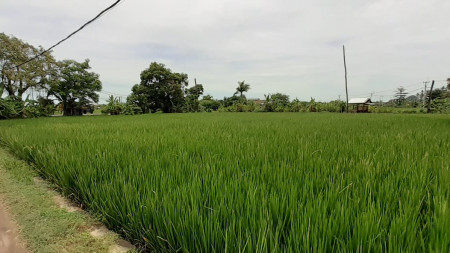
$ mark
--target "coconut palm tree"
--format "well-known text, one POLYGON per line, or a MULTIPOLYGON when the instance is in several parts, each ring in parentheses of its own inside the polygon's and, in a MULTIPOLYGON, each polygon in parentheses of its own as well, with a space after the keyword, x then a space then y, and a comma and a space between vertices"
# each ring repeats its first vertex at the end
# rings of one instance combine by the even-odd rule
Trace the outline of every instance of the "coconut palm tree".
POLYGON ((247 92, 250 88, 250 85, 245 83, 245 80, 240 82, 238 80, 238 88, 237 86, 236 91, 235 95, 236 94, 240 93, 240 97, 242 98, 243 96, 243 92, 247 92))

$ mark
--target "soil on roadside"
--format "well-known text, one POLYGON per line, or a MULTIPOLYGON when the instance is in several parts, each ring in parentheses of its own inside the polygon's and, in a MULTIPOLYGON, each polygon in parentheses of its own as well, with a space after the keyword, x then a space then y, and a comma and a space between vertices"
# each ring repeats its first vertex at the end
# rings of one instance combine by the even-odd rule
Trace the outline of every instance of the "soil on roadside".
POLYGON ((0 200, 0 253, 30 253, 19 240, 18 229, 17 225, 13 222, 3 203, 0 200))

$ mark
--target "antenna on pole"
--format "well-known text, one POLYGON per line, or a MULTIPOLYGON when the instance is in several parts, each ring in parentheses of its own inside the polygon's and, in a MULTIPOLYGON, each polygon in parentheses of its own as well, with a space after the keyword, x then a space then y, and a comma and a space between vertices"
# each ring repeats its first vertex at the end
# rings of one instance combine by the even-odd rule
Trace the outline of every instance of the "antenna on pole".
POLYGON ((347 78, 347 69, 346 65, 345 50, 345 45, 343 45, 343 58, 344 62, 345 76, 345 81, 346 97, 346 111, 348 114, 348 95, 347 78))

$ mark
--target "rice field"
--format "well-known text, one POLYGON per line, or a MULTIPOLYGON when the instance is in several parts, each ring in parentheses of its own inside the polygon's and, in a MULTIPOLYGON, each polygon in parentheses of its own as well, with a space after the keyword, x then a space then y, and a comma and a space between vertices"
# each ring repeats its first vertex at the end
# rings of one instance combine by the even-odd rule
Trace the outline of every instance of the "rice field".
POLYGON ((277 113, 204 113, 200 114, 162 114, 134 116, 54 118, 0 121, 0 140, 17 155, 33 164, 40 173, 60 188, 63 193, 81 204, 92 213, 98 215, 105 224, 147 251, 166 252, 369 252, 450 252, 450 115, 369 115, 277 113))

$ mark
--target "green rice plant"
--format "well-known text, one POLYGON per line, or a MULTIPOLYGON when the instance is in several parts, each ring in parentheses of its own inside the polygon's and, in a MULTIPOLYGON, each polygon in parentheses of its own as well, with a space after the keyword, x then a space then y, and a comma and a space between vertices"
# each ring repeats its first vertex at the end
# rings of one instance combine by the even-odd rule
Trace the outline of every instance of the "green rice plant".
POLYGON ((4 121, 0 122, 0 141, 20 157, 32 163, 41 175, 56 184, 65 195, 69 196, 100 217, 105 224, 145 250, 161 252, 375 252, 450 252, 450 152, 450 117, 446 115, 384 115, 272 113, 259 114, 219 113, 195 114, 167 114, 107 117, 52 118, 4 121))

